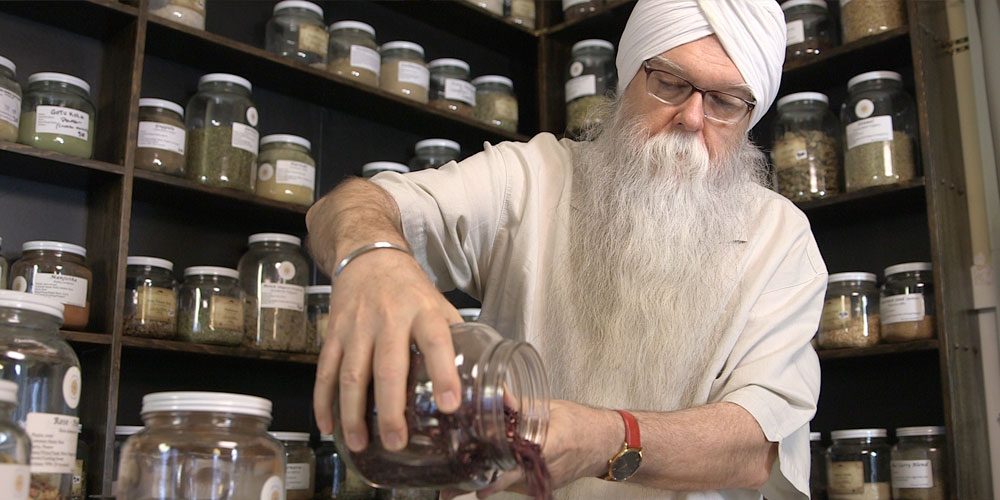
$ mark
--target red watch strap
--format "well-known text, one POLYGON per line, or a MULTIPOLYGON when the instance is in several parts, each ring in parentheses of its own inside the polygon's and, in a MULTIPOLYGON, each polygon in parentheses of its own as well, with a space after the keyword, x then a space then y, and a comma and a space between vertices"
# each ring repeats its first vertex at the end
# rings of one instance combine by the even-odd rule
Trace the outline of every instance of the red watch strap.
POLYGON ((622 410, 617 410, 624 422, 626 434, 625 437, 625 442, 628 448, 638 449, 641 448, 640 431, 637 419, 629 412, 622 410))

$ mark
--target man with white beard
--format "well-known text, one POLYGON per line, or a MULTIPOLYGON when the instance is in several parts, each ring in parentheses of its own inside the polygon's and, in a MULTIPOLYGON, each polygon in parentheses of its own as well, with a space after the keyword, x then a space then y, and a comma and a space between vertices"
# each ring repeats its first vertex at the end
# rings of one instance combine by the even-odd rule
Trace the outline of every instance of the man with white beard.
MULTIPOLYGON (((315 261, 334 278, 330 326, 317 371, 313 405, 321 432, 330 433, 338 418, 350 450, 361 451, 369 442, 364 417, 369 383, 373 380, 380 435, 386 449, 399 450, 407 444, 404 389, 411 342, 423 351, 438 407, 447 413, 457 409, 459 385, 448 325, 462 320, 438 290, 461 289, 483 301, 482 320, 509 337, 531 342, 542 355, 555 395, 543 454, 560 498, 799 498, 809 497, 808 424, 814 414, 819 391, 819 364, 810 342, 819 318, 827 273, 804 215, 787 200, 760 186, 767 164, 746 134, 776 98, 784 51, 785 29, 782 13, 774 0, 639 0, 622 36, 617 63, 620 95, 593 141, 578 143, 541 134, 525 144, 502 143, 459 163, 408 175, 382 174, 371 181, 348 180, 310 209, 307 219, 315 261), (334 397, 339 398, 340 415, 332 415, 334 397)), ((519 472, 511 471, 479 495, 506 490, 525 491, 519 472)))

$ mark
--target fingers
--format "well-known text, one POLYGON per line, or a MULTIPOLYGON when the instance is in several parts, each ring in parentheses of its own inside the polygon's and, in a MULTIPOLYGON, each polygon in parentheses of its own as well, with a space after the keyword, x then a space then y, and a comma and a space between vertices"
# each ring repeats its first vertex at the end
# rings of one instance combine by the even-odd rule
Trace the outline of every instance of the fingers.
POLYGON ((331 335, 323 347, 318 361, 313 399, 314 412, 318 427, 323 434, 332 434, 334 428, 333 401, 342 352, 339 340, 331 335))
POLYGON ((344 347, 344 352, 339 373, 339 395, 341 426, 348 448, 355 452, 361 452, 368 444, 368 430, 365 421, 367 410, 368 387, 371 380, 371 368, 373 348, 373 342, 370 337, 354 334, 354 341, 344 347))
POLYGON ((375 401, 378 412, 379 432, 383 446, 388 450, 395 451, 404 448, 407 441, 407 427, 404 414, 407 397, 407 379, 410 361, 409 356, 410 343, 408 331, 399 332, 397 325, 387 324, 376 339, 373 370, 375 391, 375 401))
POLYGON ((431 379, 433 386, 433 395, 438 408, 445 413, 451 413, 457 410, 460 404, 460 382, 455 363, 455 355, 453 342, 447 319, 437 314, 426 312, 417 316, 414 323, 413 332, 414 339, 425 359, 427 372, 431 379))

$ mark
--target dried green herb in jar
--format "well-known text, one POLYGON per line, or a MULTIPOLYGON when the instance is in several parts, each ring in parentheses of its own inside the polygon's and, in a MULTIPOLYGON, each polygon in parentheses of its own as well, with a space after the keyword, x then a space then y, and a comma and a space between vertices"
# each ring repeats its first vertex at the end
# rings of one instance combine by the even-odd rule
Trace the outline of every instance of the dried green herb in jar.
POLYGON ((838 140, 820 131, 812 130, 788 131, 775 141, 772 153, 777 181, 777 188, 780 194, 794 201, 820 198, 838 193, 838 140))
POLYGON ((244 125, 236 124, 241 126, 241 131, 237 133, 237 140, 233 139, 234 127, 212 127, 188 130, 188 162, 186 175, 193 180, 204 184, 241 190, 254 193, 254 172, 256 165, 258 138, 255 130, 244 125), (247 128, 254 133, 249 134, 247 128), (251 139, 253 144, 250 148, 251 139))
POLYGON ((845 182, 847 192, 879 185, 886 185, 914 179, 916 172, 913 150, 913 143, 908 134, 897 130, 893 132, 893 140, 868 143, 847 150, 845 154, 845 182))
POLYGON ((600 95, 592 95, 578 98, 567 104, 567 134, 573 137, 578 137, 601 123, 601 117, 598 112, 610 99, 600 95))
POLYGON ((843 30, 843 43, 849 43, 864 37, 904 26, 906 22, 905 2, 901 0, 841 0, 841 22, 843 30))

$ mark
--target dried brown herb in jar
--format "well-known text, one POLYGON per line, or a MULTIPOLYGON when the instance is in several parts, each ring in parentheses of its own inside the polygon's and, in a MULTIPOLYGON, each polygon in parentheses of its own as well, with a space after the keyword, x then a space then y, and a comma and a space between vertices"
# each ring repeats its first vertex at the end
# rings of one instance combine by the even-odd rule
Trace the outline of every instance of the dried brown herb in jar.
POLYGON ((774 163, 778 192, 794 201, 822 198, 839 192, 838 181, 839 162, 838 155, 838 140, 820 131, 810 130, 788 131, 775 141, 772 154, 774 163))

